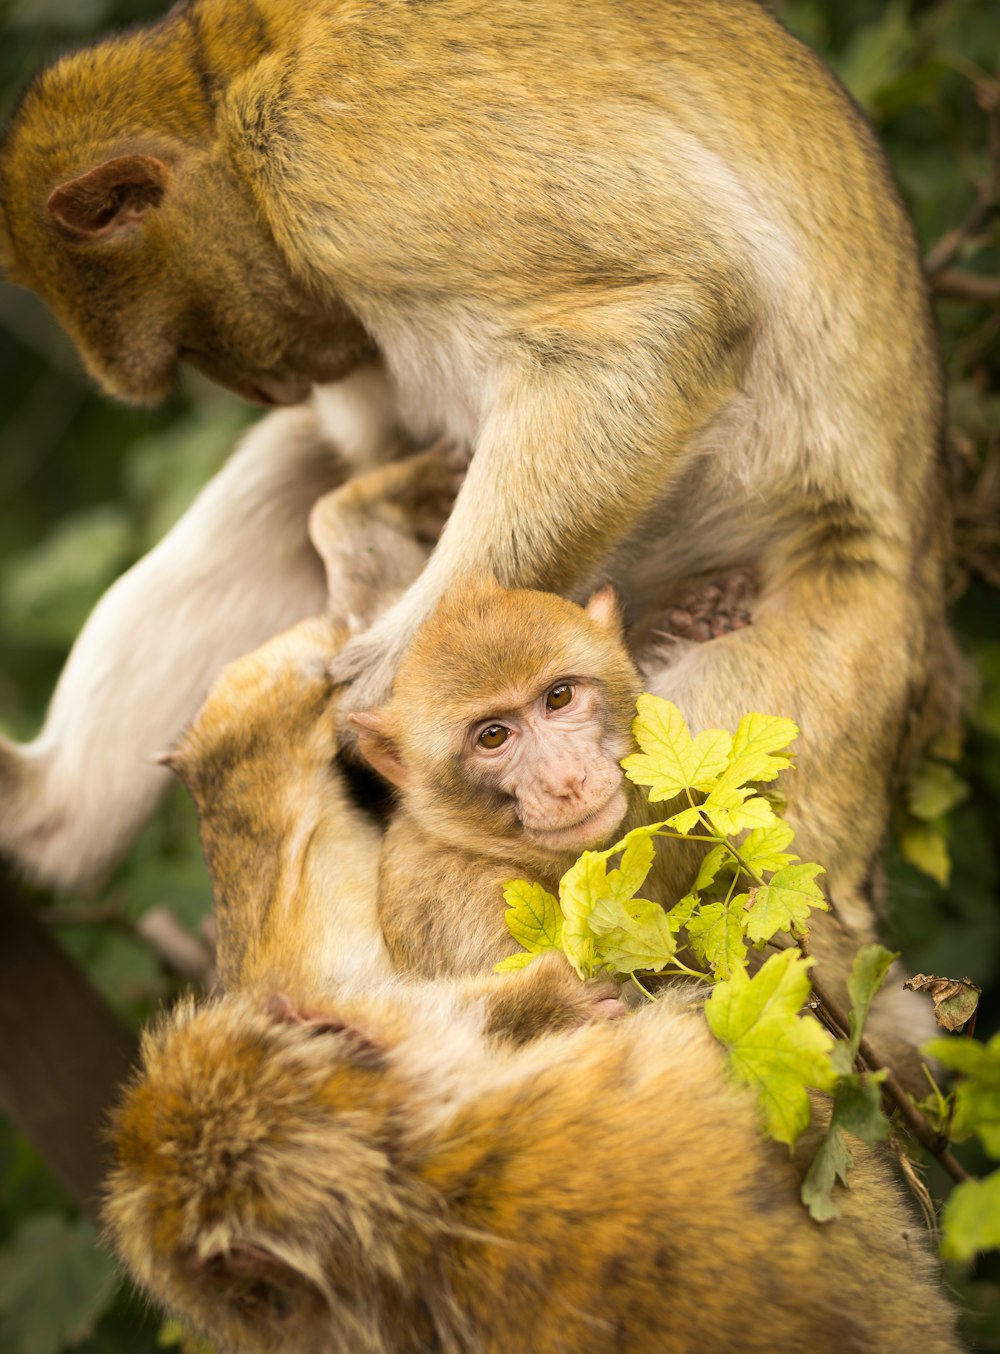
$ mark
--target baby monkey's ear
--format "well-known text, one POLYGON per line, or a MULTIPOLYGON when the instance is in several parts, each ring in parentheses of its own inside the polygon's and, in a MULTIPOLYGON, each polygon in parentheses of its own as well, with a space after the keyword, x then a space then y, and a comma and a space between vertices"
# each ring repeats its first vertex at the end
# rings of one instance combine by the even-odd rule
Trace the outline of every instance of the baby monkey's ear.
POLYGON ((384 710, 374 709, 350 713, 347 720, 357 731, 357 748, 372 768, 398 789, 406 789, 409 780, 409 776, 392 733, 389 717, 384 710))
POLYGON ((591 596, 585 607, 586 612, 595 622, 608 631, 617 639, 621 639, 624 633, 620 608, 616 592, 611 584, 606 584, 591 596))

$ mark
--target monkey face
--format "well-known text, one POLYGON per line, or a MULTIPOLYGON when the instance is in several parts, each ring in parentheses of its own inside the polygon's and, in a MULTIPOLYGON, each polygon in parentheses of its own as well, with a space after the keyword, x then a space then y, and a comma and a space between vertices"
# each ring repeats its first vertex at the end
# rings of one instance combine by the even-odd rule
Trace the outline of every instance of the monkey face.
POLYGON ((127 153, 81 157, 53 147, 28 147, 33 101, 30 96, 9 135, 0 162, 4 191, 3 263, 10 279, 39 293, 71 336, 88 370, 109 394, 130 402, 153 403, 166 396, 174 384, 179 361, 185 361, 249 401, 265 406, 295 404, 306 398, 314 383, 339 379, 376 351, 360 323, 336 297, 326 293, 321 304, 291 272, 251 197, 225 160, 158 138, 153 148, 130 137, 127 153))
POLYGON ((469 727, 462 761, 464 781, 474 790, 477 783, 499 791, 512 805, 519 827, 530 844, 549 853, 575 852, 598 845, 617 829, 627 811, 627 796, 619 760, 627 750, 628 740, 614 727, 601 683, 593 678, 568 676, 543 682, 540 690, 519 705, 475 722, 469 727))
POLYGON ((508 857, 512 846, 543 858, 569 857, 607 840, 625 817, 628 796, 618 760, 629 751, 639 678, 622 642, 618 614, 611 594, 598 594, 585 609, 552 594, 502 588, 490 577, 475 577, 451 592, 417 634, 400 667, 391 703, 384 709, 353 715, 363 755, 404 793, 406 806, 438 840, 508 857))

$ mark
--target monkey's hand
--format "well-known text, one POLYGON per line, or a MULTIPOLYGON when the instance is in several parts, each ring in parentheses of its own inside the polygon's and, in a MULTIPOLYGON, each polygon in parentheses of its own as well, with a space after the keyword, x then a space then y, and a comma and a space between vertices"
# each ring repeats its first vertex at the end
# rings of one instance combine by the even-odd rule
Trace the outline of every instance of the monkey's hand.
POLYGON ((486 1033, 521 1045, 547 1033, 574 1029, 587 1024, 615 1019, 626 1014, 628 1010, 620 998, 618 986, 610 980, 581 981, 562 953, 552 952, 538 957, 523 971, 478 980, 469 990, 485 995, 487 1007, 486 1033))
MULTIPOLYGON (((402 656, 425 615, 423 608, 412 607, 412 589, 375 622, 369 630, 351 640, 331 663, 331 674, 335 682, 351 682, 341 707, 343 714, 377 708, 387 701, 402 656)), ((350 733, 350 726, 345 724, 345 733, 350 733)))

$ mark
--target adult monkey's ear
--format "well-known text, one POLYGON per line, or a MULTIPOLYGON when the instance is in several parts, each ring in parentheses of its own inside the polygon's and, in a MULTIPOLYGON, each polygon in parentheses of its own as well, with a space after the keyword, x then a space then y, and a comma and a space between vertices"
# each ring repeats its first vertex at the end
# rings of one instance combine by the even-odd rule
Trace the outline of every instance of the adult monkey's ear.
POLYGON ((405 789, 409 779, 408 773, 400 755, 398 747, 392 732, 390 721, 384 710, 372 709, 348 714, 348 722, 356 729, 357 746, 360 753, 372 768, 398 789, 405 789))
POLYGON ((77 239, 113 238, 134 230, 141 224, 148 210, 159 205, 165 190, 168 172, 165 164, 156 157, 144 155, 122 155, 103 162, 86 173, 55 188, 48 198, 48 209, 59 226, 77 239))

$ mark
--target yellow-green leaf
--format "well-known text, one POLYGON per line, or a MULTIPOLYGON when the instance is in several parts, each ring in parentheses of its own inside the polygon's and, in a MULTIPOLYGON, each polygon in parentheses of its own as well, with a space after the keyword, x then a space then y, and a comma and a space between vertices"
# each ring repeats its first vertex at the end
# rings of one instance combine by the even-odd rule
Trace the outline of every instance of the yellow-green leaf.
POLYGON ((776 820, 770 804, 760 796, 754 796, 750 787, 727 785, 721 780, 700 807, 716 832, 725 836, 733 836, 747 829, 761 829, 773 825, 776 820))
POLYGON ((819 886, 813 882, 816 875, 824 872, 823 867, 812 863, 803 863, 785 867, 774 874, 769 884, 756 889, 753 894, 753 903, 747 917, 746 928, 747 936, 755 943, 767 941, 779 930, 801 932, 807 928, 811 908, 828 910, 828 905, 819 886))
POLYGON ((641 752, 625 758, 621 764, 628 778, 637 784, 649 787, 649 800, 655 802, 671 799, 686 789, 708 790, 727 767, 732 746, 732 736, 723 730, 706 730, 692 738, 686 722, 677 707, 670 702, 644 693, 638 699, 633 731, 641 752))
POLYGON ((596 852, 586 851, 562 877, 559 890, 560 907, 563 915, 562 948, 580 976, 587 977, 592 975, 595 962, 594 937, 589 924, 589 919, 596 902, 609 895, 606 857, 596 852))
POLYGON ((742 909, 748 895, 740 894, 728 903, 718 902, 705 905, 686 922, 687 932, 691 947, 698 959, 712 967, 719 979, 727 979, 740 970, 745 969, 748 951, 743 939, 742 909))
POLYGON ((540 885, 523 880, 514 880, 505 885, 503 894, 507 909, 505 917, 510 934, 527 952, 536 953, 561 948, 563 920, 558 900, 540 885))
POLYGON ((780 870, 785 866, 799 859, 796 855, 787 853, 785 849, 793 839, 793 829, 785 822, 777 818, 770 826, 759 828, 749 833, 739 847, 740 856, 750 867, 758 872, 771 872, 780 870))
POLYGON ((952 767, 937 761, 925 760, 916 769, 906 786, 906 799, 909 810, 916 818, 931 822, 941 817, 967 798, 970 792, 970 786, 958 776, 952 767))
POLYGON ((833 1040, 813 1016, 800 1011, 811 990, 808 974, 809 960, 805 960, 792 948, 772 956, 752 978, 738 969, 730 980, 716 984, 706 1004, 706 1016, 713 1033, 727 1048, 732 1076, 755 1089, 770 1135, 791 1145, 809 1122, 809 1103, 806 1087, 829 1090, 836 1079, 830 1061, 833 1040))
POLYGON ((938 822, 924 822, 912 816, 897 815, 896 834, 899 846, 904 858, 943 887, 947 885, 950 878, 951 862, 946 835, 938 822))
POLYGON ((746 715, 741 719, 733 738, 730 766, 726 777, 732 776, 734 784, 772 780, 783 770, 791 766, 791 758, 785 753, 788 746, 798 737, 799 729, 791 719, 753 712, 746 715))
POLYGON ((970 1261, 979 1250, 1000 1248, 1000 1169, 981 1180, 968 1180, 957 1185, 946 1203, 942 1219, 943 1240, 942 1251, 947 1258, 963 1262, 970 1261))
POLYGON ((498 973, 518 971, 526 967, 537 958, 537 954, 523 950, 505 958, 494 965, 494 971, 498 973))
POLYGON ((677 946, 666 915, 661 905, 644 899, 632 899, 626 902, 607 897, 596 903, 589 922, 597 937, 596 946, 597 958, 615 972, 630 973, 640 970, 660 971, 673 955, 677 946))
POLYGON ((852 1005, 849 1015, 850 1029, 850 1049, 852 1058, 857 1055, 864 1027, 873 999, 882 986, 892 964, 900 956, 877 944, 871 944, 861 948, 855 956, 847 986, 852 1005))

